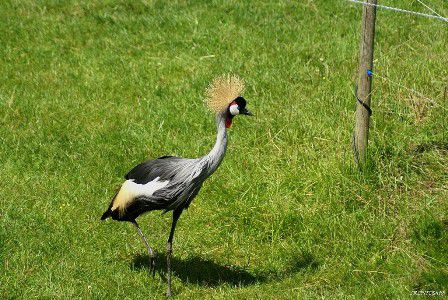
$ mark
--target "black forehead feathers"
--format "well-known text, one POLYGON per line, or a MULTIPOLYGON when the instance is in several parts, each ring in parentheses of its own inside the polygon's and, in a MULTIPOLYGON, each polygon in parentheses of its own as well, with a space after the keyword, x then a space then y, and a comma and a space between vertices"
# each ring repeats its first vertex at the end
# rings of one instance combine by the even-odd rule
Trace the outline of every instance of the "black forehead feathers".
POLYGON ((243 97, 239 96, 240 97, 235 98, 235 100, 234 100, 238 105, 240 109, 244 109, 246 106, 246 101, 243 97))

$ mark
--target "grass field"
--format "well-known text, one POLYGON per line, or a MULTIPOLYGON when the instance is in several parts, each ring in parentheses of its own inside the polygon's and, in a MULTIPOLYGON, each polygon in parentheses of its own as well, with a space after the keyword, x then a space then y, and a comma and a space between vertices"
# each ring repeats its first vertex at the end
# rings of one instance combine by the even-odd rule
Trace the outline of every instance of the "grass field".
MULTIPOLYGON (((235 72, 245 79, 247 87, 244 95, 257 117, 236 119, 230 131, 229 147, 224 162, 179 221, 174 241, 174 293, 178 299, 412 298, 412 291, 448 292, 448 68, 448 26, 443 22, 385 11, 378 11, 375 57, 375 77, 368 167, 360 174, 353 164, 350 141, 354 122, 354 90, 362 7, 341 1, 258 2, 240 1, 181 1, 168 3, 147 1, 8 1, 0 2, 0 298, 62 298, 163 298, 166 287, 164 251, 171 217, 154 212, 140 218, 141 227, 158 253, 157 275, 150 279, 145 248, 131 224, 99 220, 125 173, 142 160, 169 154, 192 158, 206 154, 215 142, 215 122, 202 103, 205 88, 216 75, 235 72), (417 90, 435 102, 428 101, 392 82, 417 90)), ((382 3, 418 11, 427 11, 417 2, 392 0, 382 3)), ((423 1, 448 17, 448 3, 443 0, 423 1)))

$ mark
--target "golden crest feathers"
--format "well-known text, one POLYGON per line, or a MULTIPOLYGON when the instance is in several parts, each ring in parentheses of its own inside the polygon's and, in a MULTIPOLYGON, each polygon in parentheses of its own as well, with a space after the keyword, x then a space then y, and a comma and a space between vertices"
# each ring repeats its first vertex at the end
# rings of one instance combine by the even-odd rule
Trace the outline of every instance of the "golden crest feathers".
POLYGON ((206 91, 206 95, 205 104, 212 112, 217 113, 223 112, 234 99, 241 95, 244 89, 244 82, 238 76, 234 75, 224 75, 214 79, 212 83, 208 87, 206 91))

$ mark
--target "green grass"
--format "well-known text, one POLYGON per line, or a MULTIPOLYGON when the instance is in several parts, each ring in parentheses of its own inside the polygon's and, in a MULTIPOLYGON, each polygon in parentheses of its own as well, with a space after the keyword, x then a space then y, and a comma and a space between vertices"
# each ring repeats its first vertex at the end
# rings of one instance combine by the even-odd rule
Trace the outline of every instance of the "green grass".
MULTIPOLYGON (((248 104, 257 117, 236 119, 230 133, 229 147, 224 162, 180 219, 174 241, 174 294, 180 299, 388 298, 409 298, 413 290, 448 291, 448 149, 447 96, 443 94, 448 84, 447 23, 379 10, 374 64, 377 74, 416 90, 437 102, 439 107, 382 78, 375 78, 368 167, 362 174, 353 166, 350 141, 354 120, 353 83, 356 75, 361 7, 341 1, 259 2, 180 1, 176 3, 144 1, 0 1, 0 298, 164 298, 164 252, 171 217, 154 212, 140 218, 141 227, 158 253, 158 274, 150 279, 145 248, 131 224, 98 220, 127 171, 142 160, 168 154, 189 157, 204 155, 216 140, 214 122, 201 103, 209 80, 223 73, 237 73, 246 80, 248 104)), ((382 3, 423 12, 418 2, 396 1, 382 3)), ((448 15, 447 1, 430 1, 440 14, 448 15)))

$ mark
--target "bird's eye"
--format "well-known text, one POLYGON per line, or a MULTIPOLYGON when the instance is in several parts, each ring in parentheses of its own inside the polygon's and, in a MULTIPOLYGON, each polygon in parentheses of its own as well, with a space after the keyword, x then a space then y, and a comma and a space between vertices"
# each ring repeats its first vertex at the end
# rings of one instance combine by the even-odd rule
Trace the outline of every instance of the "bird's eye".
POLYGON ((231 104, 229 108, 230 114, 234 116, 239 114, 240 113, 239 110, 239 106, 236 104, 231 104))

